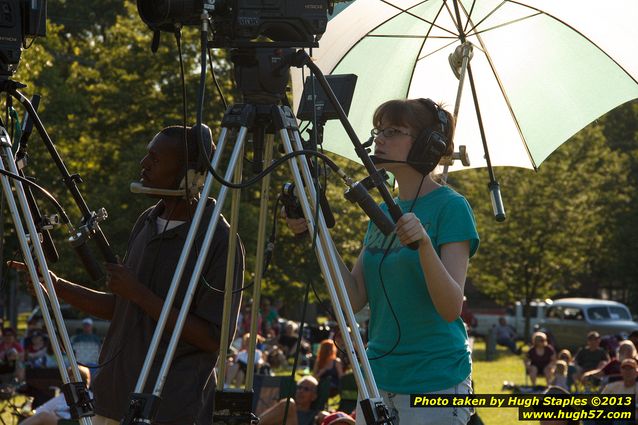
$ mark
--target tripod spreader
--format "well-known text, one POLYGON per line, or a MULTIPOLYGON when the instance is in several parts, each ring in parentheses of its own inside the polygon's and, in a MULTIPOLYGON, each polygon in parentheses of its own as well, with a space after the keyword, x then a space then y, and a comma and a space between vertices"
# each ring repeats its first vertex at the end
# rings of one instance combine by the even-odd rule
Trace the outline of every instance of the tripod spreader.
POLYGON ((253 395, 253 391, 226 390, 215 392, 215 410, 213 416, 213 425, 248 425, 259 423, 259 418, 252 413, 253 395))
POLYGON ((122 425, 148 425, 153 423, 158 410, 161 398, 153 394, 131 393, 131 396, 129 404, 129 409, 127 413, 120 423, 122 425))
POLYGON ((391 425, 396 418, 395 416, 390 416, 389 412, 382 399, 365 399, 360 402, 362 410, 367 425, 375 424, 373 425, 391 425))
POLYGON ((70 409, 71 418, 76 419, 93 416, 94 415, 93 400, 90 396, 86 386, 84 382, 70 382, 62 385, 62 389, 66 402, 70 409))

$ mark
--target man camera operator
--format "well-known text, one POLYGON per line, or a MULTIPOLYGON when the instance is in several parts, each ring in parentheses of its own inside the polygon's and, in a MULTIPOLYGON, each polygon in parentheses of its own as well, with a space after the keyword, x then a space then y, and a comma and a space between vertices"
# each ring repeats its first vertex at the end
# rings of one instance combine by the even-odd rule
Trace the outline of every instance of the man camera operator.
MULTIPOLYGON (((126 255, 122 264, 106 264, 107 282, 110 293, 97 291, 65 280, 50 272, 56 291, 62 299, 91 315, 112 321, 99 356, 100 370, 94 381, 95 409, 94 425, 117 425, 128 411, 130 393, 134 390, 183 247, 197 203, 197 197, 186 196, 184 180, 197 181, 208 168, 202 160, 196 135, 200 127, 187 128, 173 125, 160 131, 147 146, 147 153, 141 161, 141 186, 136 191, 159 199, 157 204, 143 212, 135 224, 129 238, 126 255), (184 144, 185 132, 187 141, 187 153, 184 144)), ((215 387, 214 367, 219 351, 230 225, 220 217, 208 254, 163 390, 162 397, 154 424, 209 424, 212 420, 212 406, 215 387)), ((143 393, 151 393, 196 261, 215 205, 215 199, 209 199, 181 280, 175 303, 143 393)), ((238 241, 234 270, 234 289, 242 288, 244 260, 243 248, 237 234, 238 241)), ((230 327, 231 337, 234 333, 240 297, 238 293, 233 299, 230 327)), ((214 147, 209 129, 204 126, 204 139, 210 154, 214 147)), ((13 262, 13 267, 24 270, 24 264, 13 262)))

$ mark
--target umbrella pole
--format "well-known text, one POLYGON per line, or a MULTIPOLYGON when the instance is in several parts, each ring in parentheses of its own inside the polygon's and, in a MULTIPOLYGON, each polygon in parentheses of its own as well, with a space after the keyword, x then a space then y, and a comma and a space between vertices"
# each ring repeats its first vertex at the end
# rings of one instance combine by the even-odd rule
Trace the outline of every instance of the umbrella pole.
MULTIPOLYGON (((449 61, 455 75, 459 81, 453 116, 455 125, 457 121, 459 112, 461 99, 464 86, 464 83, 467 67, 472 56, 473 48, 472 44, 468 42, 465 42, 454 50, 456 51, 449 56, 449 61), (457 69, 458 52, 462 56, 460 70, 457 69)), ((454 161, 450 161, 445 163, 442 175, 442 181, 447 182, 449 167, 454 161)), ((469 165, 469 161, 463 161, 464 165, 469 165)), ((452 159, 456 159, 455 155, 452 159)), ((459 160, 461 156, 459 153, 459 160)))
POLYGON ((490 193, 494 215, 496 220, 500 222, 504 221, 506 217, 500 190, 500 186, 495 177, 490 158, 485 133, 475 86, 471 67, 468 62, 467 71, 469 80, 478 123, 486 160, 488 172, 490 180, 488 186, 490 193))
MULTIPOLYGON (((479 105, 471 67, 469 60, 464 57, 463 61, 466 66, 467 73, 468 75, 477 117, 481 137, 484 150, 487 167, 490 180, 488 186, 490 193, 494 215, 497 221, 502 222, 506 217, 501 195, 500 190, 500 186, 495 177, 491 163, 479 105)), ((462 27, 459 4, 458 6, 458 0, 452 0, 456 18, 456 23, 459 33, 459 38, 464 47, 467 43, 466 36, 462 27)), ((459 78, 459 93, 457 93, 457 104, 455 108, 455 119, 458 112, 458 106, 460 103, 460 91, 462 88, 464 78, 459 78)))

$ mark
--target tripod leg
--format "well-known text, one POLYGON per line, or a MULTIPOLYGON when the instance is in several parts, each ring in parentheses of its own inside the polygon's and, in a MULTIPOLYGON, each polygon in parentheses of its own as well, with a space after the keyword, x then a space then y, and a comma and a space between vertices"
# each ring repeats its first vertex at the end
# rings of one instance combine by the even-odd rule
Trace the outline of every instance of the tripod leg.
MULTIPOLYGON (((362 398, 369 398, 368 387, 371 383, 373 391, 377 390, 373 379, 365 385, 363 376, 358 366, 360 359, 354 357, 356 353, 363 353, 364 349, 356 352, 346 331, 349 327, 356 330, 356 321, 348 325, 343 314, 341 306, 344 295, 339 296, 336 290, 335 279, 342 286, 345 293, 345 287, 343 279, 338 271, 337 259, 334 255, 332 244, 322 214, 318 214, 318 223, 313 223, 314 215, 313 211, 314 205, 315 193, 310 173, 304 158, 298 162, 291 159, 291 169, 297 188, 304 187, 303 179, 306 179, 306 188, 310 193, 309 197, 300 192, 299 198, 307 220, 310 233, 315 232, 314 228, 318 225, 319 237, 316 251, 322 272, 326 281, 338 323, 344 335, 344 339, 350 360, 353 366, 355 378, 362 394, 362 398), (305 176, 302 180, 302 171, 305 176)), ((281 134, 286 154, 293 151, 292 145, 287 131, 282 129, 281 134)), ((348 307, 351 313, 351 308, 348 303, 348 307)), ((359 357, 366 359, 365 355, 359 357)), ((351 316, 354 320, 354 312, 351 316)), ((357 331, 352 334, 357 335, 357 331)), ((361 350, 363 345, 361 340, 361 350)))
MULTIPOLYGON (((18 181, 14 181, 14 187, 30 237, 33 254, 31 252, 20 214, 9 183, 9 177, 1 176, 2 186, 16 227, 16 231, 30 277, 33 282, 40 282, 33 255, 35 255, 49 298, 60 336, 69 361, 76 384, 82 383, 82 379, 78 368, 77 363, 64 323, 59 304, 47 265, 43 250, 38 235, 36 227, 31 215, 22 183, 18 181)), ((70 389, 71 380, 65 365, 56 330, 49 313, 43 289, 38 284, 34 284, 35 291, 43 316, 44 322, 51 339, 51 343, 63 383, 70 389)), ((0 163, 0 168, 5 170, 5 162, 9 172, 17 175, 18 171, 12 156, 10 138, 4 127, 0 127, 0 146, 2 159, 0 163)), ((79 412, 81 424, 86 425, 91 425, 90 418, 85 417, 93 414, 92 407, 89 401, 89 405, 75 406, 84 410, 79 412)), ((70 403, 68 397, 66 403, 70 403)))
MULTIPOLYGON (((227 266, 225 282, 222 325, 220 339, 220 361, 218 361, 219 379, 216 386, 223 386, 225 375, 227 350, 224 348, 229 345, 230 333, 229 335, 230 316, 233 298, 233 289, 235 266, 235 258, 237 243, 237 231, 238 227, 240 198, 241 189, 232 189, 231 212, 228 249, 227 266)), ((242 161, 238 161, 234 167, 234 182, 241 182, 242 170, 242 161)), ((240 151, 239 157, 243 158, 243 142, 240 151)), ((221 189, 228 189, 226 186, 221 189)))
MULTIPOLYGON (((266 222, 268 213, 270 173, 262 179, 260 202, 260 211, 257 240, 257 250, 255 264, 255 271, 253 291, 252 296, 253 304, 253 308, 259 308, 261 302, 260 298, 261 294, 261 282, 263 277, 264 257, 264 251, 266 244, 266 222)), ((255 353, 256 338, 258 333, 257 326, 258 315, 253 313, 251 319, 250 335, 251 337, 248 352, 247 369, 245 385, 245 389, 252 389, 254 377, 255 353)), ((264 163, 268 165, 272 160, 272 153, 274 136, 268 135, 266 139, 264 150, 264 163)))
MULTIPOLYGON (((291 158, 290 164, 297 188, 302 188, 305 180, 309 196, 299 196, 304 213, 311 233, 315 231, 313 227, 317 224, 320 238, 316 248, 317 257, 325 278, 339 326, 343 330, 348 329, 343 312, 347 314, 349 326, 352 330, 351 334, 342 331, 350 360, 353 367, 353 372, 362 400, 362 408, 368 423, 375 423, 379 420, 386 423, 392 421, 377 389, 358 329, 351 306, 349 302, 342 275, 339 271, 338 260, 322 213, 318 215, 318 223, 312 223, 313 216, 311 206, 316 196, 309 168, 305 159, 295 160, 291 158), (303 174, 303 181, 300 171, 300 167, 303 174), (361 368, 365 371, 365 376, 362 372, 361 368)), ((289 135, 289 129, 281 129, 280 133, 285 152, 290 154, 293 150, 289 135)), ((302 150, 301 138, 296 127, 291 128, 297 150, 302 150)), ((282 109, 282 115, 293 115, 288 110, 282 109)))

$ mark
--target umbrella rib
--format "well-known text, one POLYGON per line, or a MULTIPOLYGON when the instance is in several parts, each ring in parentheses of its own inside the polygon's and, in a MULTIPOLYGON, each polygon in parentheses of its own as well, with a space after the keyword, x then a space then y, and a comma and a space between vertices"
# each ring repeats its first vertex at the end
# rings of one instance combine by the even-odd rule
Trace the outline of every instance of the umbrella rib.
MULTIPOLYGON (((412 85, 412 80, 413 80, 416 67, 416 63, 420 60, 417 53, 417 58, 413 67, 412 68, 409 80, 408 81, 407 90, 404 96, 407 98, 410 86, 412 85)), ((431 25, 424 38, 418 51, 419 53, 422 52, 424 46, 427 40, 432 29, 431 25)), ((434 20, 436 21, 439 17, 443 10, 444 5, 447 5, 446 1, 444 0, 444 4, 442 4, 435 16, 434 20)))
MULTIPOLYGON (((454 32, 447 29, 436 24, 436 18, 431 22, 413 13, 408 11, 407 9, 403 9, 387 0, 379 0, 383 3, 398 10, 402 13, 405 13, 419 20, 428 24, 432 27, 435 27, 450 34, 450 35, 457 36, 454 32)), ((410 8, 413 8, 428 1, 429 0, 424 0, 424 1, 413 6, 410 8)), ((389 21, 387 19, 384 23, 389 21)), ((393 18, 397 16, 396 14, 393 18)), ((438 18, 438 13, 437 16, 438 18)))
POLYGON ((523 17, 507 22, 491 27, 478 31, 476 31, 476 27, 473 29, 475 30, 472 34, 472 35, 476 35, 484 33, 510 25, 516 23, 544 14, 541 12, 537 12, 537 13, 527 16, 523 17))
MULTIPOLYGON (((495 68, 494 64, 487 48, 484 43, 480 34, 476 34, 476 37, 479 42, 498 85, 507 106, 509 110, 515 125, 523 142, 524 147, 527 153, 534 170, 538 170, 538 167, 530 151, 525 137, 523 133, 516 115, 513 109, 510 101, 506 93, 499 75, 495 68)), ((467 17, 467 12, 464 7, 463 9, 467 17)))
POLYGON ((471 17, 476 3, 476 0, 473 0, 468 16, 468 19, 464 27, 463 32, 467 34, 467 30, 468 26, 471 21, 471 17))
MULTIPOLYGON (((472 23, 472 27, 471 31, 476 31, 476 28, 481 25, 481 24, 495 13, 499 9, 506 3, 506 0, 503 0, 502 2, 491 11, 477 23, 473 25, 471 18, 471 10, 469 14, 468 14, 464 7, 463 9, 468 19, 466 23, 466 28, 471 23, 472 23)), ((472 7, 474 6, 473 4, 472 7)))
POLYGON ((571 25, 553 15, 535 7, 522 3, 518 1, 510 0, 505 1, 534 10, 564 25, 579 35, 611 60, 619 68, 633 81, 638 85, 638 81, 621 65, 604 50, 589 38, 571 25))
MULTIPOLYGON (((422 60, 438 52, 447 48, 451 45, 455 43, 458 40, 456 39, 451 42, 435 50, 417 58, 417 62, 422 60)), ((435 37, 431 37, 429 38, 433 38, 435 37)))
MULTIPOLYGON (((332 73, 341 63, 348 54, 363 40, 367 37, 381 37, 381 35, 372 35, 372 33, 390 20, 393 19, 402 13, 406 13, 430 24, 430 28, 427 33, 429 34, 434 23, 430 23, 417 16, 390 3, 384 0, 379 0, 382 2, 399 11, 394 15, 388 19, 380 23, 369 31, 364 35, 345 52, 339 60, 329 72, 332 73)), ((446 29, 440 28, 445 31, 446 31, 455 36, 455 34, 446 29)), ((415 7, 429 0, 424 0, 424 1, 413 6, 415 7)))
POLYGON ((423 39, 427 38, 434 39, 450 39, 455 41, 459 39, 455 35, 454 37, 450 36, 434 36, 412 35, 390 34, 386 34, 372 35, 373 34, 366 36, 372 38, 392 38, 415 39, 423 39))

